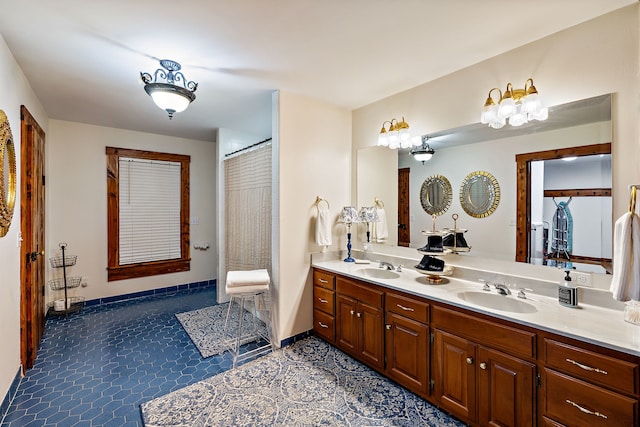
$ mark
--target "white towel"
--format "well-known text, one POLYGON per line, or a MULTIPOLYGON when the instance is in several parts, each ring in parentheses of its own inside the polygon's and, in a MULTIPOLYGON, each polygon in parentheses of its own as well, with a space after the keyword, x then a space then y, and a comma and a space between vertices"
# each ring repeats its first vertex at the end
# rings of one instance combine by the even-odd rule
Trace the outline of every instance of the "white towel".
POLYGON ((384 208, 376 207, 376 209, 379 219, 379 221, 373 223, 373 235, 372 242, 382 243, 386 242, 389 237, 386 215, 384 208))
POLYGON ((614 258, 613 275, 610 289, 614 299, 621 301, 636 300, 640 300, 640 220, 637 214, 627 212, 616 221, 614 231, 614 258))
POLYGON ((319 205, 317 207, 318 210, 316 222, 315 239, 316 244, 320 246, 328 246, 332 244, 332 236, 331 229, 332 225, 330 219, 330 215, 328 207, 319 205))
POLYGON ((266 269, 257 269, 259 270, 236 271, 231 271, 227 272, 226 283, 226 292, 229 293, 256 292, 268 289, 270 282, 270 277, 266 269))

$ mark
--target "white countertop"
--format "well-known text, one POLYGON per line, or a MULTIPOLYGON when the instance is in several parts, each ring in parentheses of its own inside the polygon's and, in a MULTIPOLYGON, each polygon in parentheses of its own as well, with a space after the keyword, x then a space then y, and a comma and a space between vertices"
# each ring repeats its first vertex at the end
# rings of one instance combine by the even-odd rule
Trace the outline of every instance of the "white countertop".
MULTIPOLYGON (((579 302, 579 308, 562 307, 555 298, 536 293, 536 289, 527 292, 527 299, 522 300, 534 306, 537 311, 530 313, 519 313, 497 310, 470 303, 459 298, 456 293, 470 290, 481 291, 482 283, 456 278, 456 271, 450 276, 446 277, 448 284, 428 284, 425 274, 405 266, 397 279, 373 279, 365 276, 359 270, 366 268, 378 268, 378 263, 364 264, 347 263, 341 260, 329 260, 327 261, 313 261, 312 266, 392 289, 427 298, 518 323, 577 339, 634 355, 640 357, 640 325, 634 325, 624 321, 622 311, 579 302)), ((517 299, 514 291, 513 295, 503 297, 517 299)))

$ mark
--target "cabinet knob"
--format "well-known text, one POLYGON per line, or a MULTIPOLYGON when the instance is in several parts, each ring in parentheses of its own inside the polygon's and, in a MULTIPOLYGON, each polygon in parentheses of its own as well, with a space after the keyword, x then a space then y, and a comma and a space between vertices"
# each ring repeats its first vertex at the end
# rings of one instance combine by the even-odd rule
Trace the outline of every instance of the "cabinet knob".
POLYGON ((485 370, 486 370, 487 366, 485 362, 483 362, 479 364, 480 369, 485 370))
POLYGON ((359 319, 362 315, 363 314, 359 312, 356 314, 359 319))
POLYGON ((352 310, 350 312, 352 316, 355 314, 356 314, 356 312, 352 310))
POLYGON ((473 364, 474 362, 473 358, 471 357, 467 357, 466 359, 466 363, 469 365, 473 364))
POLYGON ((386 328, 387 330, 391 330, 392 326, 391 324, 386 324, 386 328))

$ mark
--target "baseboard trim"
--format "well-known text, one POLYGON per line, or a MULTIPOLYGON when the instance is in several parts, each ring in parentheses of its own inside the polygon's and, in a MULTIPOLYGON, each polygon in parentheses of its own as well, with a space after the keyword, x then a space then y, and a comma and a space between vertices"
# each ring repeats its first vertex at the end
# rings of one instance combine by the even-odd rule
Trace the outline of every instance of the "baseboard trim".
POLYGON ((280 341, 280 348, 282 348, 291 345, 296 342, 303 339, 313 335, 313 330, 309 330, 295 335, 280 341))
POLYGON ((107 304, 117 302, 144 297, 165 295, 174 293, 214 287, 216 286, 217 281, 215 278, 210 280, 178 285, 144 291, 120 295, 89 300, 85 301, 85 307, 107 304))

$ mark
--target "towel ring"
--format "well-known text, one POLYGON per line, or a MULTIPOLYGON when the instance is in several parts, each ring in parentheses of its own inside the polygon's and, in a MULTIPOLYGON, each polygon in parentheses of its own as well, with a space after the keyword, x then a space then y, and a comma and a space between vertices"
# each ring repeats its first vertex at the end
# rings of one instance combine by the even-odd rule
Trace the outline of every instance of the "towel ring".
POLYGON ((629 211, 632 215, 635 214, 636 206, 636 196, 637 190, 636 186, 632 186, 631 189, 631 194, 629 206, 629 211))
POLYGON ((316 208, 321 202, 325 202, 327 204, 327 208, 331 209, 330 208, 329 202, 325 199, 318 196, 317 197, 315 203, 316 208))
POLYGON ((377 198, 376 199, 375 197, 374 202, 376 206, 377 207, 385 208, 384 202, 377 198))

